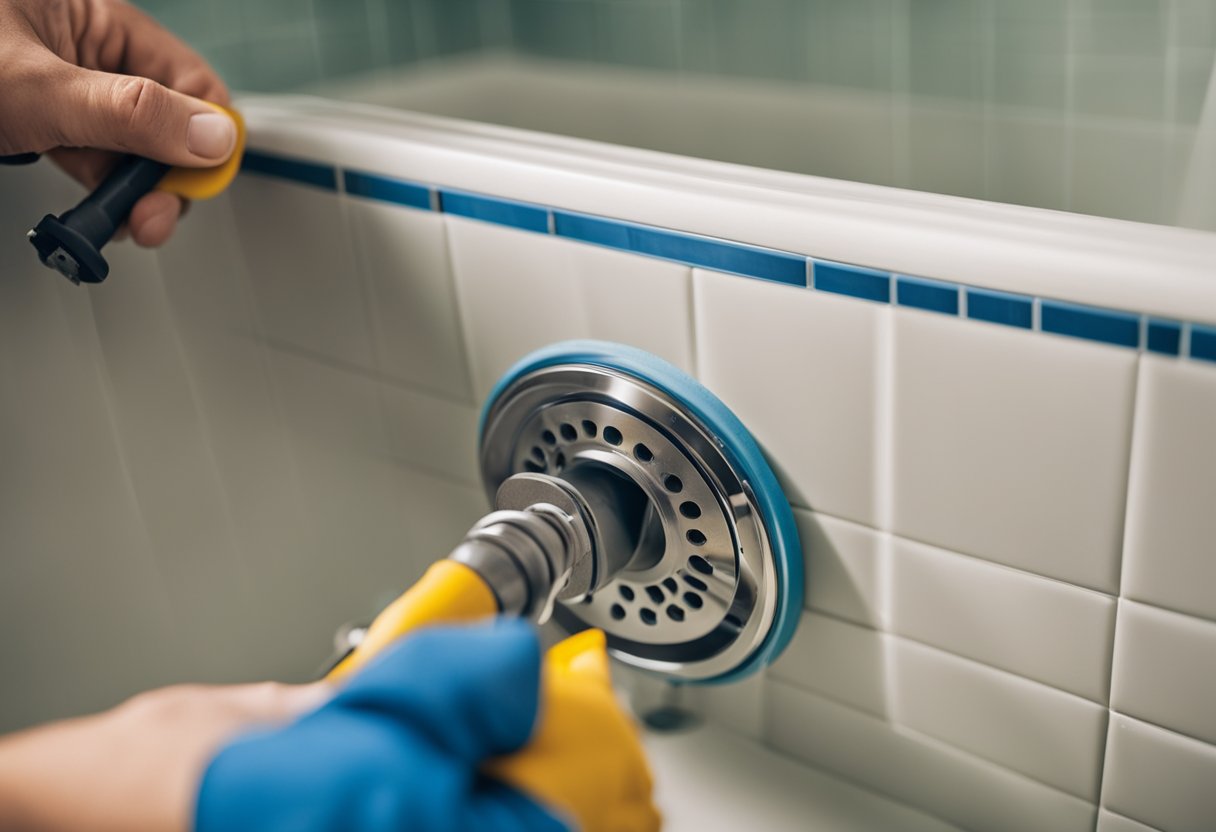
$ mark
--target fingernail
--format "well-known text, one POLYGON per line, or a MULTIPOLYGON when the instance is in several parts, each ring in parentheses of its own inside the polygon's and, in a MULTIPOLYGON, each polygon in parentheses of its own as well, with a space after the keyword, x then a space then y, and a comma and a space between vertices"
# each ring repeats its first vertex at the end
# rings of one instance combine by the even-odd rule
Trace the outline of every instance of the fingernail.
POLYGON ((200 113, 192 116, 189 121, 187 135, 187 147, 190 152, 207 159, 224 160, 231 154, 236 140, 236 132, 234 123, 228 116, 218 113, 200 113))

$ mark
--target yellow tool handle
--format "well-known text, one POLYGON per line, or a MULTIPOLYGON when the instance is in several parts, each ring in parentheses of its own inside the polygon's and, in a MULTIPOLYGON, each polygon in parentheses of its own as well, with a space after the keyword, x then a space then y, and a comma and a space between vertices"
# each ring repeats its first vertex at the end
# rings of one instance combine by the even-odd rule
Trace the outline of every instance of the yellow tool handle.
POLYGON ((246 128, 242 117, 235 109, 223 107, 209 102, 203 102, 230 117, 235 123, 237 136, 233 151, 227 160, 219 165, 207 168, 174 167, 169 170, 157 185, 156 190, 172 193, 189 200, 205 200, 215 197, 226 189, 238 173, 246 144, 246 128))
POLYGON ((499 612, 498 602, 488 585, 472 568, 453 560, 441 560, 431 565, 419 581, 382 611, 368 628, 361 643, 329 672, 327 680, 337 681, 362 667, 380 652, 406 633, 426 625, 466 622, 493 616, 499 612))

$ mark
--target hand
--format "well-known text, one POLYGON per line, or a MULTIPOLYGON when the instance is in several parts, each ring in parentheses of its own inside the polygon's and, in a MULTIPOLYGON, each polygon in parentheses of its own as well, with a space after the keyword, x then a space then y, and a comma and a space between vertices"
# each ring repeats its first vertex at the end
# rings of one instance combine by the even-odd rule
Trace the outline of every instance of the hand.
MULTIPOLYGON (((233 121, 204 102, 228 105, 230 95, 220 78, 196 53, 141 12, 121 0, 0 0, 0 156, 44 151, 70 175, 92 190, 105 176, 121 152, 146 156, 177 166, 208 167, 222 163, 231 154, 237 137, 233 121)), ((170 238, 185 203, 174 195, 153 191, 135 205, 128 220, 132 236, 139 245, 156 246, 170 238)))
POLYGON ((609 687, 602 634, 591 633, 563 643, 546 659, 543 693, 539 644, 533 628, 522 621, 502 619, 487 625, 419 630, 405 637, 351 677, 328 704, 287 727, 238 739, 216 755, 199 786, 197 832, 282 829, 312 832, 340 829, 350 832, 383 832, 407 829, 417 832, 566 832, 565 816, 586 832, 656 832, 660 820, 650 801, 650 778, 635 729, 616 704, 609 687))
POLYGON ((27 832, 66 832, 84 829, 100 832, 185 832, 191 828, 198 781, 217 750, 238 734, 256 726, 278 725, 322 703, 332 692, 328 685, 289 686, 270 683, 225 687, 177 686, 144 693, 106 713, 45 726, 0 739, 0 829, 27 832))
POLYGON ((529 739, 536 717, 540 693, 540 649, 532 626, 518 620, 503 619, 480 625, 419 630, 400 640, 346 682, 327 705, 282 729, 245 736, 229 744, 210 763, 199 788, 196 821, 197 832, 237 832, 241 830, 290 829, 300 832, 388 832, 408 829, 417 832, 565 832, 565 826, 529 798, 478 772, 482 761, 517 750, 529 739))
POLYGON ((586 630, 552 647, 546 656, 540 725, 528 745, 518 753, 492 761, 484 770, 573 817, 582 832, 657 832, 662 822, 652 800, 652 777, 634 724, 618 704, 611 685, 605 635, 599 630, 586 630))

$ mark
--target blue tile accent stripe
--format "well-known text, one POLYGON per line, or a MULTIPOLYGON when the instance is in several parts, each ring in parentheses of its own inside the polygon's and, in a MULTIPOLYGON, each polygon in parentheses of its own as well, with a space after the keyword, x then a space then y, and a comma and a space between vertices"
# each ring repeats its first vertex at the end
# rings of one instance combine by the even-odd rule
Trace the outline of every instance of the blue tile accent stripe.
POLYGON ((885 272, 844 264, 821 261, 814 261, 813 268, 814 288, 818 290, 877 302, 890 303, 891 274, 885 272))
POLYGON ((291 157, 263 153, 255 151, 246 151, 242 159, 240 168, 242 172, 252 173, 286 180, 330 190, 337 190, 337 174, 334 166, 291 157))
MULTIPOLYGON (((371 172, 342 170, 342 183, 348 195, 450 214, 686 264, 841 295, 1020 328, 1156 353, 1216 363, 1216 325, 1166 320, 1140 314, 1029 296, 817 259, 803 255, 728 240, 399 179, 371 172), (1035 302, 1039 302, 1040 320, 1035 322, 1035 302)), ((336 192, 339 172, 335 165, 249 149, 241 162, 243 172, 300 183, 336 192)))
POLYGON ((631 252, 658 257, 691 265, 799 286, 806 286, 807 258, 773 250, 718 239, 570 212, 555 210, 555 235, 562 237, 631 252))
POLYGON ((1041 302, 1041 327, 1044 331, 1134 348, 1138 346, 1140 338, 1140 321, 1139 316, 1092 307, 1046 300, 1041 302))
POLYGON ((540 233, 549 233, 549 210, 541 206, 500 198, 440 188, 438 192, 440 208, 443 212, 478 220, 540 233))
POLYGON ((1147 340, 1146 349, 1152 352, 1175 356, 1180 354, 1182 324, 1178 322, 1150 318, 1147 323, 1147 340))
POLYGON ((1190 357, 1209 361, 1216 362, 1216 327, 1210 327, 1198 325, 1192 325, 1190 336, 1190 357))
POLYGON ((967 317, 1009 326, 1030 329, 1033 324, 1033 299, 1027 296, 968 287, 966 291, 967 303, 967 317))
POLYGON ((901 275, 897 279, 897 305, 921 309, 956 316, 959 312, 959 286, 952 284, 901 275))
POLYGON ((343 175, 344 187, 347 194, 423 210, 432 210, 431 189, 424 185, 374 174, 347 170, 343 175))

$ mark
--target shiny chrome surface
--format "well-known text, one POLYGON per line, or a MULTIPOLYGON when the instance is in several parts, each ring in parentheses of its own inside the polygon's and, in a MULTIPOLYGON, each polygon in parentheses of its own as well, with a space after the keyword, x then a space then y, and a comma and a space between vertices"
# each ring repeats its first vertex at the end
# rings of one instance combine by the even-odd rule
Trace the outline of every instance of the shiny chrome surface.
POLYGON ((482 480, 492 496, 516 473, 546 475, 565 481, 577 495, 592 544, 593 570, 585 570, 577 590, 560 591, 554 618, 570 631, 595 626, 607 632, 612 653, 623 662, 657 672, 690 679, 712 678, 734 669, 762 643, 773 622, 776 606, 775 568, 769 542, 748 484, 737 476, 719 443, 681 404, 651 385, 619 372, 593 366, 565 365, 530 373, 502 392, 487 415, 481 450, 482 480))

